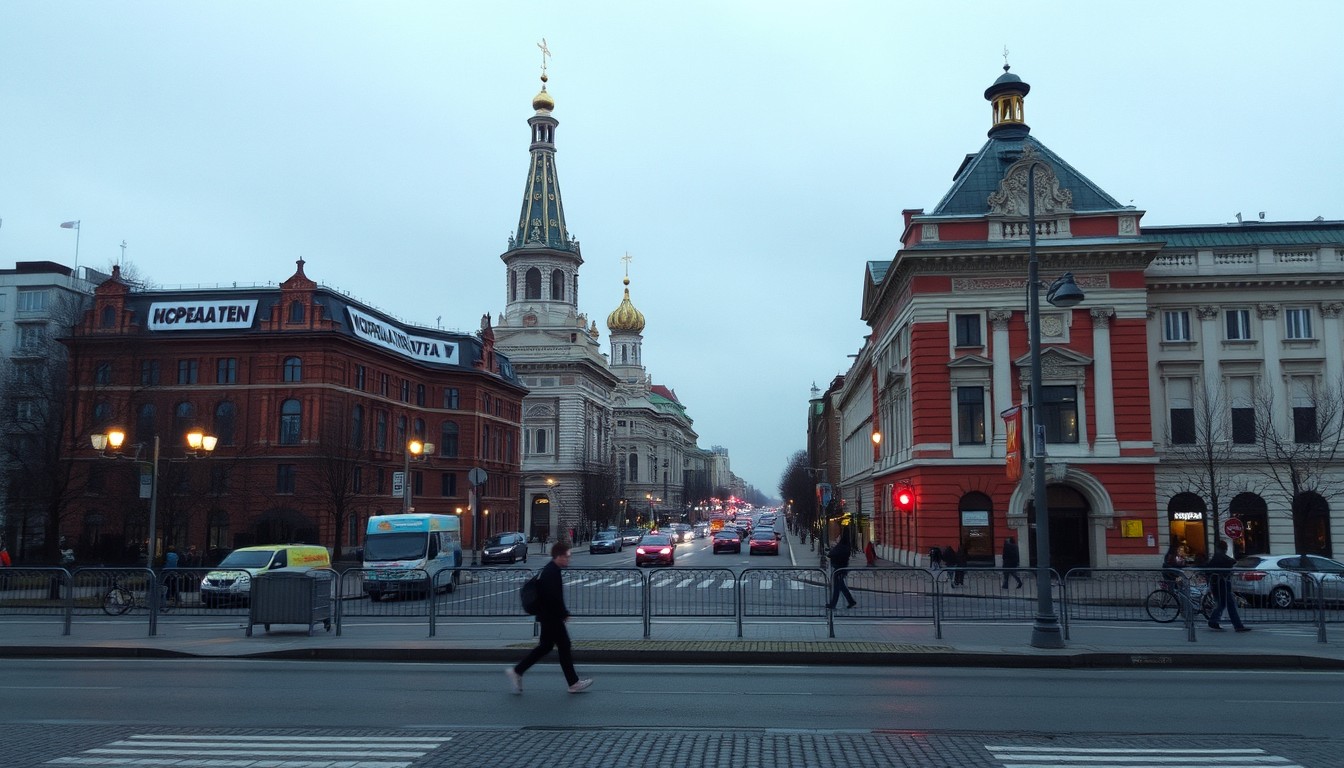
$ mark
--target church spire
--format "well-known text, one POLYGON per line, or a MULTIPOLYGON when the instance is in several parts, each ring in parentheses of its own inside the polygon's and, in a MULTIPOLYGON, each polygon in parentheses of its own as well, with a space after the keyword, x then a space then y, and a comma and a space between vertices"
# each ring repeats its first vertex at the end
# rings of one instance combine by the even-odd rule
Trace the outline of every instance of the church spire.
POLYGON ((555 164, 555 132, 558 122, 552 114, 556 103, 547 90, 546 62, 550 52, 544 40, 538 45, 542 52, 541 91, 531 100, 535 113, 528 121, 531 131, 531 162, 525 187, 521 213, 516 231, 510 239, 510 248, 543 247, 578 253, 578 243, 568 234, 555 164))

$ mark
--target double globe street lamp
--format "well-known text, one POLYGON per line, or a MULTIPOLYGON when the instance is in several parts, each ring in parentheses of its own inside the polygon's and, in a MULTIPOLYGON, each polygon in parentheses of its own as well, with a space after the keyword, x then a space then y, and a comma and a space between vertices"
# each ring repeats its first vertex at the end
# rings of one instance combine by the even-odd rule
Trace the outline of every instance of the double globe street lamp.
MULTIPOLYGON (((97 433, 90 435, 91 446, 105 458, 114 459, 127 458, 150 466, 149 485, 149 500, 148 541, 146 547, 146 567, 152 569, 155 564, 157 531, 157 501, 159 481, 160 437, 156 433, 152 441, 151 458, 147 462, 140 459, 140 451, 144 444, 136 444, 136 454, 129 458, 119 453, 125 442, 125 431, 111 428, 107 433, 97 433)), ((210 455, 217 446, 218 438, 196 428, 186 434, 187 457, 198 458, 210 455)))

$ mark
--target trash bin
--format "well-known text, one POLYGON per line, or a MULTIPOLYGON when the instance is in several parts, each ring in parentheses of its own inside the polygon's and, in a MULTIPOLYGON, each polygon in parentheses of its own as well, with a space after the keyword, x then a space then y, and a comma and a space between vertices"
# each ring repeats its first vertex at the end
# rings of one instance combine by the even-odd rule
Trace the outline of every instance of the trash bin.
POLYGON ((311 636, 314 624, 321 623, 328 632, 331 628, 332 604, 331 596, 332 572, 324 570, 313 570, 304 572, 283 571, 269 572, 253 578, 250 595, 249 621, 245 635, 251 637, 253 625, 263 625, 268 632, 273 624, 305 624, 311 636))

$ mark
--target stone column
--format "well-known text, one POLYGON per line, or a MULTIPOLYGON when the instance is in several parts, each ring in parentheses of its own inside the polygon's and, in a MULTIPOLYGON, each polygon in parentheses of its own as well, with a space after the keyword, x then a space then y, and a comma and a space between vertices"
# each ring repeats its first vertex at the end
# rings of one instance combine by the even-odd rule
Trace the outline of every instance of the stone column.
POLYGON ((1322 339, 1324 344, 1326 384, 1332 387, 1344 385, 1344 344, 1341 340, 1343 336, 1341 325, 1341 313, 1344 309, 1344 302, 1328 302, 1321 306, 1322 324, 1322 339))
POLYGON ((1113 379, 1111 359, 1111 340, 1109 326, 1115 312, 1113 307, 1098 307, 1090 310, 1093 328, 1095 410, 1097 431, 1092 453, 1097 456, 1119 456, 1120 451, 1115 428, 1115 409, 1113 379))
POLYGON ((1273 304, 1259 304, 1256 308, 1258 316, 1262 324, 1261 334, 1265 376, 1262 385, 1267 388, 1272 401, 1276 406, 1276 412, 1270 415, 1277 429, 1281 430, 1285 427, 1284 420, 1286 411, 1284 404, 1289 402, 1285 382, 1283 378, 1280 356, 1281 341, 1277 319, 1280 306, 1273 304))

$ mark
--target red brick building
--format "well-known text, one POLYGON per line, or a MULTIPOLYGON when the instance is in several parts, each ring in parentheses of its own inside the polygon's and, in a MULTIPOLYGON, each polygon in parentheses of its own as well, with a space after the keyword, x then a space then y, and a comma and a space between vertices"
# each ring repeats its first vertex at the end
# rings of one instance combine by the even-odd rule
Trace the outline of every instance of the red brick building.
POLYGON ((195 545, 210 560, 240 546, 281 542, 319 543, 345 555, 361 545, 368 515, 402 512, 405 501, 397 477, 409 466, 413 511, 462 515, 464 546, 479 532, 518 530, 521 402, 526 392, 505 356, 496 353, 488 316, 476 335, 412 327, 307 278, 300 259, 296 272, 276 288, 138 291, 124 283, 117 272, 95 290, 93 307, 65 341, 70 351, 72 423, 68 453, 73 468, 72 497, 64 529, 78 531, 77 553, 82 562, 132 560, 148 538, 148 485, 137 474, 147 474, 153 441, 159 438, 156 551, 195 545), (91 448, 90 435, 114 428, 127 433, 121 455, 141 462, 111 461, 91 448), (186 447, 185 434, 194 427, 218 438, 216 450, 197 461, 186 447), (473 531, 467 473, 478 466, 489 476, 479 491, 479 527, 473 531), (419 458, 406 455, 412 439, 433 445, 419 458))

